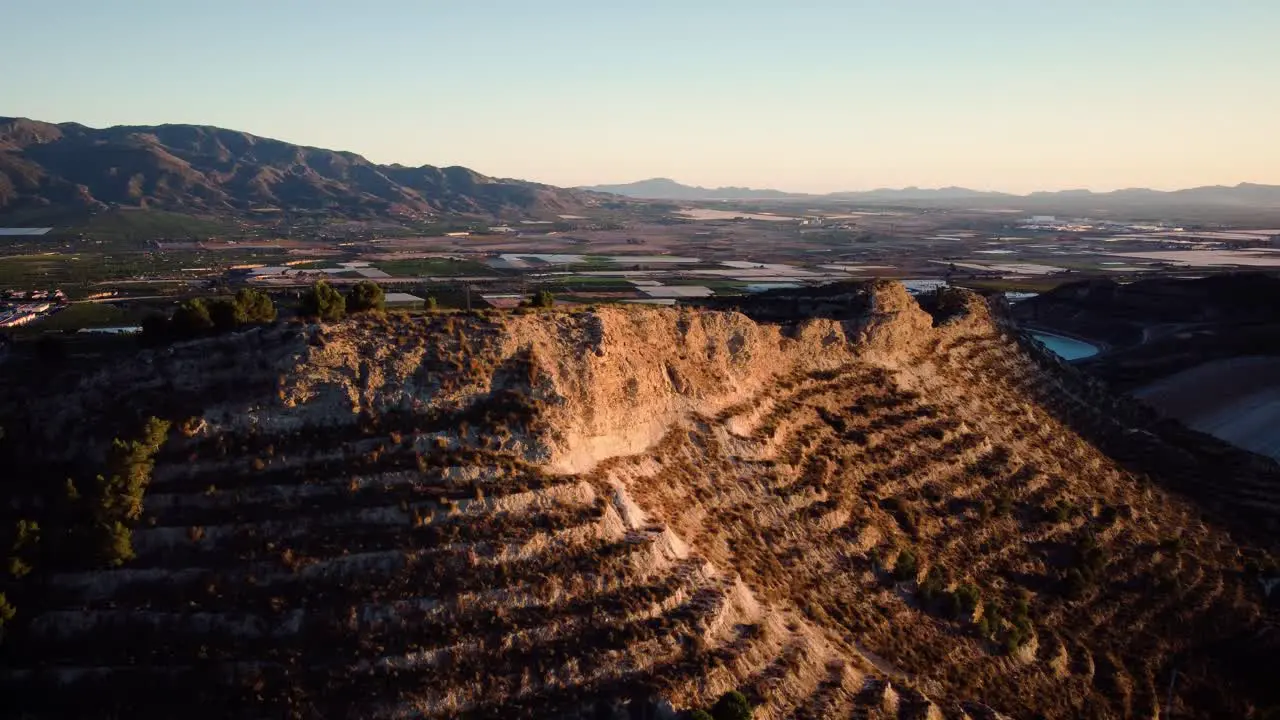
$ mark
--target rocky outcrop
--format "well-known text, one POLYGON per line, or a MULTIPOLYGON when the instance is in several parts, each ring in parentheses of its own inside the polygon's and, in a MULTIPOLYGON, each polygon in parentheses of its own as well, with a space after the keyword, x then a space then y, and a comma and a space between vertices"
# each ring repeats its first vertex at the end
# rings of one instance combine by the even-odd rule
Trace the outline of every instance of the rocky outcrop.
POLYGON ((105 714, 298 717, 670 717, 738 688, 758 705, 757 718, 999 716, 1108 717, 1160 707, 1168 657, 1182 657, 1178 716, 1233 714, 1268 691, 1239 680, 1230 699, 1204 691, 1224 680, 1195 641, 1264 652, 1269 609, 1245 563, 1257 554, 1151 479, 1134 475, 1075 433, 1055 403, 1082 403, 1079 384, 1036 362, 1009 332, 1000 309, 962 292, 923 308, 895 283, 861 288, 821 317, 763 324, 737 312, 652 308, 352 319, 340 325, 280 328, 153 351, 42 401, 63 433, 88 417, 107 419, 129 397, 133 412, 164 413, 180 428, 159 456, 132 562, 110 572, 58 572, 43 578, 45 597, 3 645, 2 692, 34 716, 105 714))

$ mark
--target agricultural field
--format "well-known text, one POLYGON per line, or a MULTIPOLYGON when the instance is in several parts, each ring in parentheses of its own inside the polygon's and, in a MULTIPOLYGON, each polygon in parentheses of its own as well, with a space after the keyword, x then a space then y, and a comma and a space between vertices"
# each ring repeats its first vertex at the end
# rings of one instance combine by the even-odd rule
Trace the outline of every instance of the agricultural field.
POLYGON ((147 211, 112 212, 59 227, 47 236, 0 238, 0 289, 62 289, 72 300, 111 291, 123 296, 195 296, 247 284, 279 293, 294 293, 322 278, 344 287, 370 278, 390 289, 447 296, 455 284, 469 285, 478 295, 530 294, 546 288, 572 301, 589 303, 633 301, 698 292, 679 288, 706 288, 714 296, 731 296, 777 288, 879 278, 902 279, 912 287, 946 285, 1034 294, 1086 278, 1110 278, 1124 282, 1145 278, 1213 274, 1280 263, 1267 246, 1267 230, 1241 228, 1231 231, 1136 230, 1123 224, 1065 225, 1070 231, 1027 225, 1023 217, 1001 211, 868 207, 826 201, 815 207, 770 203, 629 203, 559 220, 514 222, 495 228, 480 220, 426 225, 347 221, 326 223, 319 217, 264 216, 255 220, 216 222, 147 211), (643 285, 674 289, 645 292, 643 285))
POLYGON ((493 275, 493 269, 478 261, 447 258, 422 258, 420 259, 392 260, 378 260, 373 263, 376 268, 394 277, 468 276, 493 275))

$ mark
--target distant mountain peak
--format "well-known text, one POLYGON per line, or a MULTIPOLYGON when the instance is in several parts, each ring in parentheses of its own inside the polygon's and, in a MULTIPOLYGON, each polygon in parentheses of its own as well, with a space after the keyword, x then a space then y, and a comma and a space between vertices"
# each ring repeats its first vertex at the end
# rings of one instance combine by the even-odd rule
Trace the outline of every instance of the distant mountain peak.
POLYGON ((776 190, 759 190, 742 187, 731 187, 709 188, 685 185, 669 178, 653 178, 631 183, 612 185, 601 185, 577 188, 586 191, 606 193, 641 199, 691 200, 754 200, 783 199, 800 195, 776 190))
POLYGON ((1068 206, 1081 211, 1088 209, 1105 209, 1107 203, 1135 202, 1140 200, 1157 206, 1161 203, 1181 204, 1194 203, 1218 206, 1252 206, 1280 208, 1280 186, 1242 183, 1233 186, 1207 186, 1174 191, 1163 191, 1144 188, 1129 188, 1108 192, 1096 192, 1085 188, 1054 191, 1037 191, 1022 195, 954 186, 924 188, 912 185, 898 189, 883 187, 866 191, 836 192, 820 195, 789 192, 771 189, 755 189, 734 187, 708 188, 685 185, 668 178, 654 178, 632 183, 593 186, 580 189, 615 194, 634 198, 682 201, 725 200, 831 200, 887 204, 898 203, 964 203, 967 208, 971 203, 1000 202, 1000 207, 1019 206, 1029 209, 1052 209, 1056 206, 1068 206), (1070 206, 1073 202, 1088 201, 1088 206, 1070 206))

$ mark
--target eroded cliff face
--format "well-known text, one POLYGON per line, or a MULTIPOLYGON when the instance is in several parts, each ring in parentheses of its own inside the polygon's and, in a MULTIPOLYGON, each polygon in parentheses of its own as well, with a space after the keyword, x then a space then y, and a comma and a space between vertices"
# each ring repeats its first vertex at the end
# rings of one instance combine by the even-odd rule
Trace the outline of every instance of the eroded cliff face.
POLYGON ((64 573, 50 578, 49 605, 2 648, 15 667, 4 680, 36 714, 65 710, 94 691, 143 717, 178 704, 209 716, 438 717, 619 716, 641 707, 666 718, 738 687, 759 704, 758 717, 998 717, 994 711, 1059 718, 1237 714, 1266 700, 1247 673, 1223 670, 1222 655, 1274 651, 1273 617, 1247 566, 1256 554, 1151 480, 1118 466, 1058 419, 1083 393, 1031 358, 988 304, 973 294, 949 294, 927 313, 896 283, 869 285, 865 313, 764 325, 737 313, 644 308, 545 313, 352 320, 334 327, 284 328, 172 348, 90 379, 80 393, 47 401, 65 418, 127 398, 171 412, 180 425, 159 459, 132 563, 112 572, 64 573), (1169 709, 1162 693, 1176 656, 1181 690, 1169 709), (168 669, 139 671, 140 657, 168 669))
POLYGON ((911 367, 947 337, 989 337, 998 331, 984 302, 970 295, 965 313, 938 328, 898 283, 883 283, 872 289, 872 311, 863 317, 803 320, 791 325, 761 325, 738 313, 690 310, 604 308, 587 313, 506 315, 494 322, 446 321, 443 325, 395 327, 375 323, 357 325, 344 332, 319 331, 318 337, 336 337, 316 343, 282 369, 281 406, 254 413, 234 412, 230 422, 295 423, 300 414, 317 412, 316 422, 349 422, 361 412, 380 413, 395 409, 458 411, 497 391, 510 390, 539 403, 539 415, 554 432, 531 441, 530 451, 555 472, 579 472, 606 458, 641 451, 658 441, 673 425, 696 414, 713 415, 726 407, 749 400, 779 378, 796 373, 833 372, 856 359, 893 367, 911 367), (386 342, 419 331, 421 338, 386 342))

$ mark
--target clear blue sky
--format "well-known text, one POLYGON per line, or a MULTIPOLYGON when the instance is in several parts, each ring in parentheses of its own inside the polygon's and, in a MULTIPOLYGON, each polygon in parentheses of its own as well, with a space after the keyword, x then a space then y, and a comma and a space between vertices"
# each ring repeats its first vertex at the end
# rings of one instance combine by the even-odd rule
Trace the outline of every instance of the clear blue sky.
POLYGON ((63 0, 53 5, 33 0, 0 0, 5 42, 0 77, 0 114, 92 125, 182 123, 217 125, 309 145, 354 151, 380 162, 468 166, 485 173, 570 185, 668 176, 692 184, 769 186, 814 191, 913 185, 1015 190, 1144 186, 1167 188, 1243 181, 1280 183, 1280 0, 219 0, 63 0))

